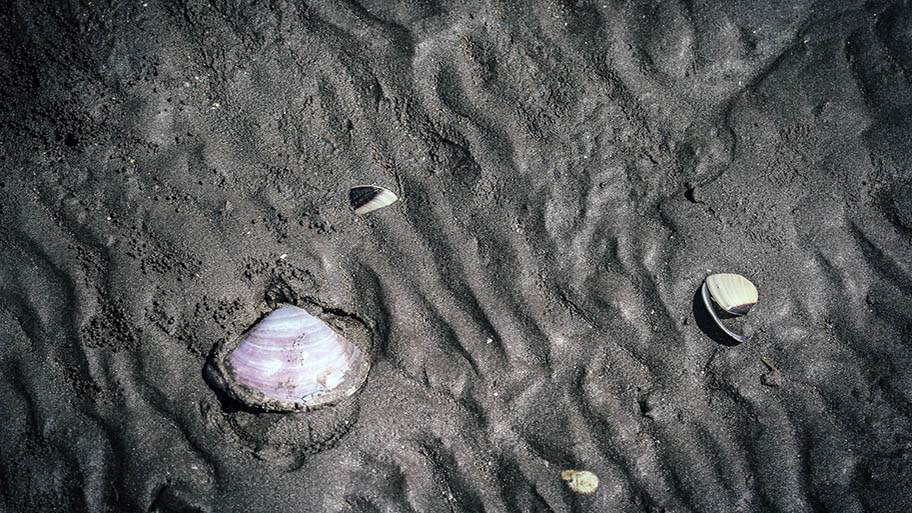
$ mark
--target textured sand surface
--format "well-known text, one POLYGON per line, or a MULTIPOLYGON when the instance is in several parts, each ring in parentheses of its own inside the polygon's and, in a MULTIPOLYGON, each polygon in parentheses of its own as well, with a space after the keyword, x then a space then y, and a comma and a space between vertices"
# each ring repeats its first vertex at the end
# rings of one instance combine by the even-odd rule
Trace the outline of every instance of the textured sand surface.
POLYGON ((0 512, 191 512, 907 512, 912 506, 912 10, 905 2, 667 2, 658 7, 634 2, 297 2, 174 1, 61 3, 22 1, 0 13, 3 124, 0 151, 0 512), (360 393, 339 405, 307 413, 262 413, 234 404, 209 386, 202 371, 213 348, 237 336, 279 304, 320 308, 368 327, 373 344, 370 376, 360 393), (741 272, 758 286, 761 301, 737 327, 755 333, 748 343, 734 346, 712 325, 697 295, 704 276, 714 272, 741 272), (358 217, 347 204, 348 189, 356 184, 383 184, 402 198, 392 206, 358 217), (592 471, 601 485, 592 494, 575 494, 560 477, 567 468, 592 471))

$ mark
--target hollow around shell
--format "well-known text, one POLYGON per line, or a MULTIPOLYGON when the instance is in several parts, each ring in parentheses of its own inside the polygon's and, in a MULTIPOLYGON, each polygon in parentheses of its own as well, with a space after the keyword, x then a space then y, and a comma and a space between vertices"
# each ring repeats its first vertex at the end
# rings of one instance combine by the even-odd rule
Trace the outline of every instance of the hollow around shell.
POLYGON ((367 347, 351 342, 337 333, 320 319, 295 306, 285 306, 274 311, 234 341, 223 346, 210 359, 206 369, 210 382, 234 399, 250 407, 270 411, 295 411, 308 410, 335 403, 355 393, 365 381, 369 370, 370 360, 367 347))

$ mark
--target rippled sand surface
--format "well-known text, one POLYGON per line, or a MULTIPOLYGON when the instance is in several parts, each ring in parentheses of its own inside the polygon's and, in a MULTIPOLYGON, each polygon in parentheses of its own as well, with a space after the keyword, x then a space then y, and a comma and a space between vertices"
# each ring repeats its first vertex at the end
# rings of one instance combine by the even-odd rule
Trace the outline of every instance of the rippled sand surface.
POLYGON ((617 2, 312 2, 151 2, 21 3, 0 14, 3 126, 0 141, 0 502, 4 511, 292 512, 907 512, 912 504, 912 11, 901 2, 667 3, 657 6, 617 2), (373 363, 365 387, 346 402, 304 414, 265 413, 234 403, 207 384, 203 370, 210 353, 283 303, 319 308, 368 330, 373 363), (713 326, 697 294, 703 278, 714 272, 742 273, 758 286, 760 302, 737 326, 755 334, 738 346, 713 326), (350 186, 382 184, 401 198, 392 206, 358 217, 347 203, 350 186), (575 493, 560 476, 570 469, 592 471, 600 484, 592 494, 575 493))

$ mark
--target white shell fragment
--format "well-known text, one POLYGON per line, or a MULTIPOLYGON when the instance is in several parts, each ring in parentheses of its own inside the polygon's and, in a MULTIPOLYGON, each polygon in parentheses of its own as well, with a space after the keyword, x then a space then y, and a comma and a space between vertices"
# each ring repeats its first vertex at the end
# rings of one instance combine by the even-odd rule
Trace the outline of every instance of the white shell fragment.
POLYGON ((754 284, 744 277, 737 274, 723 273, 710 275, 705 279, 701 292, 703 301, 710 315, 719 327, 727 334, 739 342, 746 342, 750 336, 740 335, 732 331, 724 325, 713 307, 713 301, 723 311, 738 316, 746 314, 758 302, 758 293, 754 284))
POLYGON ((574 491, 578 493, 587 494, 593 493, 599 486, 599 481, 597 476, 593 472, 576 470, 565 470, 561 472, 561 478, 568 483, 568 486, 574 491))
POLYGON ((356 214, 362 215, 387 206, 399 200, 395 193, 383 187, 371 185, 364 185, 351 188, 349 192, 349 199, 351 206, 356 214))

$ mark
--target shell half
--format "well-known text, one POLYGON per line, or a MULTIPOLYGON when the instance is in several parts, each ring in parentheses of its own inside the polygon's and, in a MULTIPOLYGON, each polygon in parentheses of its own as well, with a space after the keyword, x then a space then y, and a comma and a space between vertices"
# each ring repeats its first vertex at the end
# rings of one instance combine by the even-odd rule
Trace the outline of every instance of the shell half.
POLYGON ((709 275, 705 281, 712 299, 726 312, 736 315, 745 315, 758 300, 758 292, 753 283, 743 276, 738 274, 725 273, 709 275))
POLYGON ((308 410, 334 403, 355 393, 365 381, 370 363, 366 350, 340 336, 321 320, 296 306, 285 306, 274 311, 247 332, 235 343, 216 354, 207 369, 213 381, 235 399, 249 406, 269 411, 291 411, 308 410))
POLYGON ((710 275, 705 280, 701 288, 701 295, 708 312, 716 324, 727 334, 739 342, 747 342, 750 337, 736 333, 723 324, 713 305, 714 302, 725 312, 735 315, 745 315, 758 300, 758 293, 756 287, 746 278, 737 274, 724 273, 710 275))
POLYGON ((352 187, 349 192, 349 201, 355 213, 361 215, 390 205, 398 200, 397 195, 388 189, 379 186, 369 185, 352 187))

